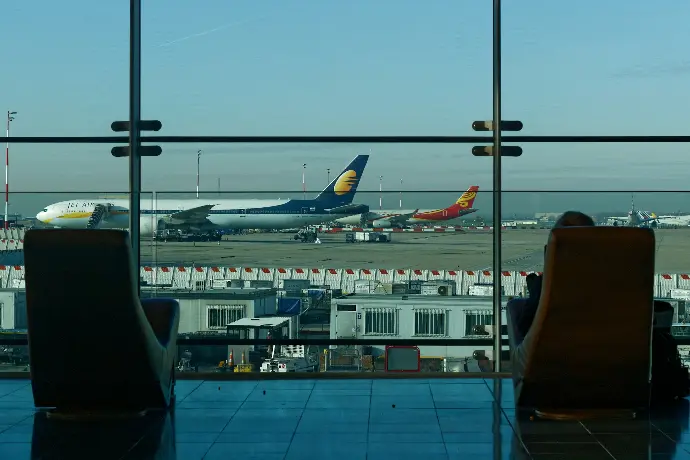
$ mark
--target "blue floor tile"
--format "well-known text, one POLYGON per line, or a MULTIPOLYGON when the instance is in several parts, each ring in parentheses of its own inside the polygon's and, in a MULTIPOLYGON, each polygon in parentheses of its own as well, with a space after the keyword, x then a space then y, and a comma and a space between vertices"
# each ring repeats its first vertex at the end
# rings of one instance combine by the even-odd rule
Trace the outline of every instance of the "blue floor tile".
POLYGON ((225 460, 230 459, 255 460, 253 459, 279 460, 284 458, 289 447, 289 443, 269 443, 265 444, 247 443, 215 443, 210 448, 204 457, 204 460, 225 460))
POLYGON ((109 422, 103 426, 79 422, 68 427, 47 421, 44 414, 35 410, 30 385, 26 382, 0 381, 0 458, 20 459, 43 455, 55 449, 62 458, 136 459, 152 457, 203 460, 234 458, 250 459, 345 459, 350 460, 397 459, 449 460, 464 459, 610 459, 690 460, 690 404, 686 401, 642 419, 580 422, 529 420, 514 410, 511 381, 501 381, 500 392, 491 380, 402 380, 216 382, 182 381, 177 386, 178 403, 174 412, 129 421, 109 422), (494 401, 494 395, 500 393, 500 401, 494 401))
POLYGON ((178 441, 175 446, 176 460, 200 460, 210 458, 206 456, 212 445, 212 442, 196 443, 190 443, 178 441))

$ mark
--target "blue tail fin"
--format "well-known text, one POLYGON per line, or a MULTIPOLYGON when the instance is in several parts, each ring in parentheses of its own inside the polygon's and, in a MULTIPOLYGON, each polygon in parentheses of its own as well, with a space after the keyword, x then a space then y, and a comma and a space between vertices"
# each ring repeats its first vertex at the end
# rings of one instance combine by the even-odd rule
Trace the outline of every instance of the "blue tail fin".
POLYGON ((330 206, 340 206, 352 203, 356 191, 364 170, 370 155, 359 155, 314 199, 330 206))

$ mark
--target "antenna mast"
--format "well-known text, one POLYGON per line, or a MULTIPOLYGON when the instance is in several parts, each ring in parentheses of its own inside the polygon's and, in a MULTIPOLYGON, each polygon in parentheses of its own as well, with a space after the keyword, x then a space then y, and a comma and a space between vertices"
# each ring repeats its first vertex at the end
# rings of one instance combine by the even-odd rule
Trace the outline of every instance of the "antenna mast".
POLYGON ((9 174, 9 146, 10 126, 10 122, 14 120, 17 113, 16 111, 7 111, 6 136, 7 139, 6 144, 6 154, 5 177, 5 205, 4 226, 5 230, 9 228, 8 216, 9 196, 9 180, 8 182, 9 174))

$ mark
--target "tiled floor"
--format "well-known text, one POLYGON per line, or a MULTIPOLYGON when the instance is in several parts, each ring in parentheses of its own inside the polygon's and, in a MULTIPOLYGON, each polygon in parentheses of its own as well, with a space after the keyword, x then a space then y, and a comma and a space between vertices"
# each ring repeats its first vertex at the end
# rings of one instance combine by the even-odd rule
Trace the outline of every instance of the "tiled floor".
POLYGON ((677 407, 643 420, 583 423, 518 420, 513 409, 512 385, 509 381, 455 379, 451 380, 353 380, 230 382, 178 381, 178 403, 173 415, 154 415, 132 422, 89 423, 55 422, 34 411, 30 386, 26 381, 0 381, 0 459, 50 458, 135 459, 290 459, 348 460, 369 459, 550 459, 690 459, 690 432, 687 400, 677 407))

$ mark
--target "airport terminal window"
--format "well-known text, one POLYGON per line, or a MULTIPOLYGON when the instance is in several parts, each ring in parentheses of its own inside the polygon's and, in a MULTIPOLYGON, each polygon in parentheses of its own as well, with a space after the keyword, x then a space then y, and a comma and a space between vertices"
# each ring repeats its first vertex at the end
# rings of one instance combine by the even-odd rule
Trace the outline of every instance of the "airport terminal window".
POLYGON ((440 309, 415 309, 414 311, 415 319, 414 327, 415 329, 414 336, 448 336, 448 311, 440 309))
POLYGON ((245 317, 245 309, 244 305, 207 305, 207 329, 224 329, 229 324, 245 317))
POLYGON ((399 311, 395 308, 364 308, 365 326, 365 334, 372 335, 398 335, 398 321, 399 311))
POLYGON ((485 326, 493 326, 493 314, 482 311, 465 311, 465 336, 488 336, 490 333, 485 326))

